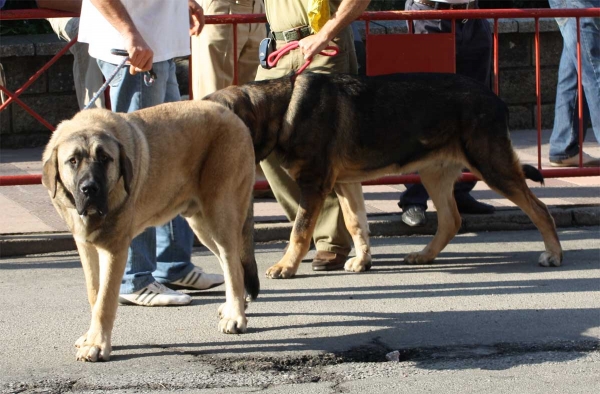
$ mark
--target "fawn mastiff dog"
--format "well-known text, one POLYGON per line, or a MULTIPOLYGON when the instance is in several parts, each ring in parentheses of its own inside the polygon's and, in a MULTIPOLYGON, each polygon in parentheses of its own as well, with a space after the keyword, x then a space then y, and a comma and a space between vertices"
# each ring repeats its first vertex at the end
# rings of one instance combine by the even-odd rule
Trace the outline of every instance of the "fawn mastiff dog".
POLYGON ((407 254, 405 261, 410 264, 431 263, 459 230, 461 219, 453 197, 453 186, 462 169, 467 168, 496 191, 515 203, 528 215, 541 232, 547 250, 538 258, 542 266, 560 266, 563 256, 553 220, 546 207, 528 188, 525 177, 543 183, 543 177, 535 167, 520 164, 509 139, 507 107, 492 91, 474 80, 455 74, 401 74, 373 77, 304 73, 300 75, 230 87, 214 93, 204 98, 226 105, 242 118, 252 133, 257 161, 273 152, 280 157, 283 166, 301 189, 301 200, 286 253, 278 263, 268 269, 267 276, 271 278, 292 278, 302 258, 308 251, 314 226, 325 196, 333 190, 338 194, 347 228, 353 238, 356 255, 345 263, 345 270, 357 272, 371 268, 368 225, 360 181, 392 174, 418 172, 437 209, 438 229, 432 241, 420 252, 407 254))
POLYGON ((237 116, 223 106, 208 102, 189 101, 165 104, 128 114, 119 114, 97 109, 81 111, 73 119, 62 122, 52 136, 43 154, 43 183, 48 190, 55 208, 66 222, 75 239, 84 271, 92 317, 89 329, 76 343, 78 360, 89 361, 108 360, 111 352, 111 334, 118 304, 118 297, 130 241, 147 227, 163 224, 180 213, 185 217, 198 238, 218 257, 225 275, 226 301, 219 309, 219 330, 226 333, 240 333, 246 331, 245 290, 253 299, 258 295, 259 287, 252 234, 253 220, 251 205, 255 162, 252 143, 247 127, 237 116))

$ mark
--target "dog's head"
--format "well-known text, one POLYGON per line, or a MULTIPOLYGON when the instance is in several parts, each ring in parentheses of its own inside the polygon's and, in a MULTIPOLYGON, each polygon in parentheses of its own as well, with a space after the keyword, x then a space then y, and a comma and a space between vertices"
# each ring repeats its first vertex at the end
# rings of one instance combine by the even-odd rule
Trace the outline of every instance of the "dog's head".
POLYGON ((125 122, 119 122, 118 116, 105 110, 82 111, 71 120, 61 123, 53 135, 43 155, 43 167, 42 182, 53 199, 57 198, 64 206, 76 209, 78 214, 82 216, 97 215, 102 218, 108 213, 110 193, 117 187, 123 187, 128 195, 132 176, 132 165, 123 146, 116 137, 115 129, 125 122), (121 177, 124 185, 120 186, 121 177))

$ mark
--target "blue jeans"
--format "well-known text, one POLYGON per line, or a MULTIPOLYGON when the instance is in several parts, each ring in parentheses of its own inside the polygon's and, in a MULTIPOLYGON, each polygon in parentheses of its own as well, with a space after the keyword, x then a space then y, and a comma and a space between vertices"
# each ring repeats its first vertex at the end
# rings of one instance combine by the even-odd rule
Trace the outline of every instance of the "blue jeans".
MULTIPOLYGON (((463 23, 460 19, 455 22, 456 58, 456 73, 467 76, 489 86, 491 73, 492 35, 488 21, 481 19, 471 19, 463 23)), ((400 205, 403 209, 408 206, 416 205, 426 209, 429 196, 423 184, 405 184, 407 190, 400 195, 400 205)), ((413 20, 413 26, 415 34, 430 34, 451 32, 451 20, 413 20)), ((475 187, 476 181, 470 182, 457 182, 454 187, 454 195, 457 199, 467 194, 475 187)), ((433 10, 430 7, 417 3, 412 0, 406 0, 405 11, 433 10)))
MULTIPOLYGON (((579 127, 577 77, 577 33, 576 18, 556 18, 563 38, 563 49, 559 66, 555 110, 555 117, 553 130, 550 140, 550 152, 549 157, 551 161, 563 160, 579 154, 579 127)), ((600 17, 580 18, 581 32, 581 64, 584 111, 584 138, 590 119, 596 139, 600 143, 600 17)), ((579 8, 600 7, 600 0, 548 0, 551 8, 579 8)))
MULTIPOLYGON (((189 273, 194 267, 191 261, 191 254, 193 242, 193 233, 186 221, 182 217, 178 216, 170 222, 162 226, 148 228, 142 233, 132 240, 128 253, 128 257, 120 292, 124 294, 135 292, 155 281, 166 283, 180 279, 189 273)), ((110 98, 113 111, 126 113, 168 102, 175 102, 181 99, 175 73, 175 64, 173 60, 153 63, 153 69, 157 75, 157 79, 152 86, 146 86, 143 80, 143 73, 129 75, 129 67, 123 67, 114 78, 110 85, 110 98)), ((113 64, 98 60, 100 68, 106 79, 111 75, 117 66, 113 64)))

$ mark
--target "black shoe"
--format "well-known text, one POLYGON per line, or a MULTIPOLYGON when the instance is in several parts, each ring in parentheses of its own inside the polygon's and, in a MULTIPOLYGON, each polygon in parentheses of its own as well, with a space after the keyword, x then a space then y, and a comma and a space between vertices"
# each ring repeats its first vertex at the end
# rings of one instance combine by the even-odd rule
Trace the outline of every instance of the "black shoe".
POLYGON ((425 214, 425 210, 422 206, 416 205, 407 206, 403 209, 402 220, 404 223, 412 227, 423 226, 426 224, 427 220, 425 214))
POLYGON ((495 212, 494 206, 484 203, 475 200, 469 193, 465 193, 455 197, 457 207, 459 212, 465 214, 491 214, 495 212))

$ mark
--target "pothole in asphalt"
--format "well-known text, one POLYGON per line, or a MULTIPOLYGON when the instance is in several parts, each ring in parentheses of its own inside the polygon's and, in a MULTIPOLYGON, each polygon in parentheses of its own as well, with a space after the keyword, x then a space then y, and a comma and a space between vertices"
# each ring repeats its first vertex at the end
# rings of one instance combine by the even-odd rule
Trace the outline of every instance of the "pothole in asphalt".
POLYGON ((562 341, 540 344, 511 344, 503 343, 486 346, 482 345, 410 348, 396 350, 390 349, 381 343, 378 338, 374 338, 371 344, 356 347, 343 352, 308 355, 267 356, 231 357, 221 357, 201 355, 196 354, 196 360, 213 366, 216 373, 260 372, 270 371, 281 373, 308 374, 311 382, 320 380, 318 374, 324 367, 348 363, 371 363, 425 361, 438 361, 452 359, 476 359, 507 356, 545 351, 563 352, 576 351, 586 352, 600 350, 600 344, 597 340, 581 341, 562 341), (389 355, 393 353, 393 360, 389 355))

